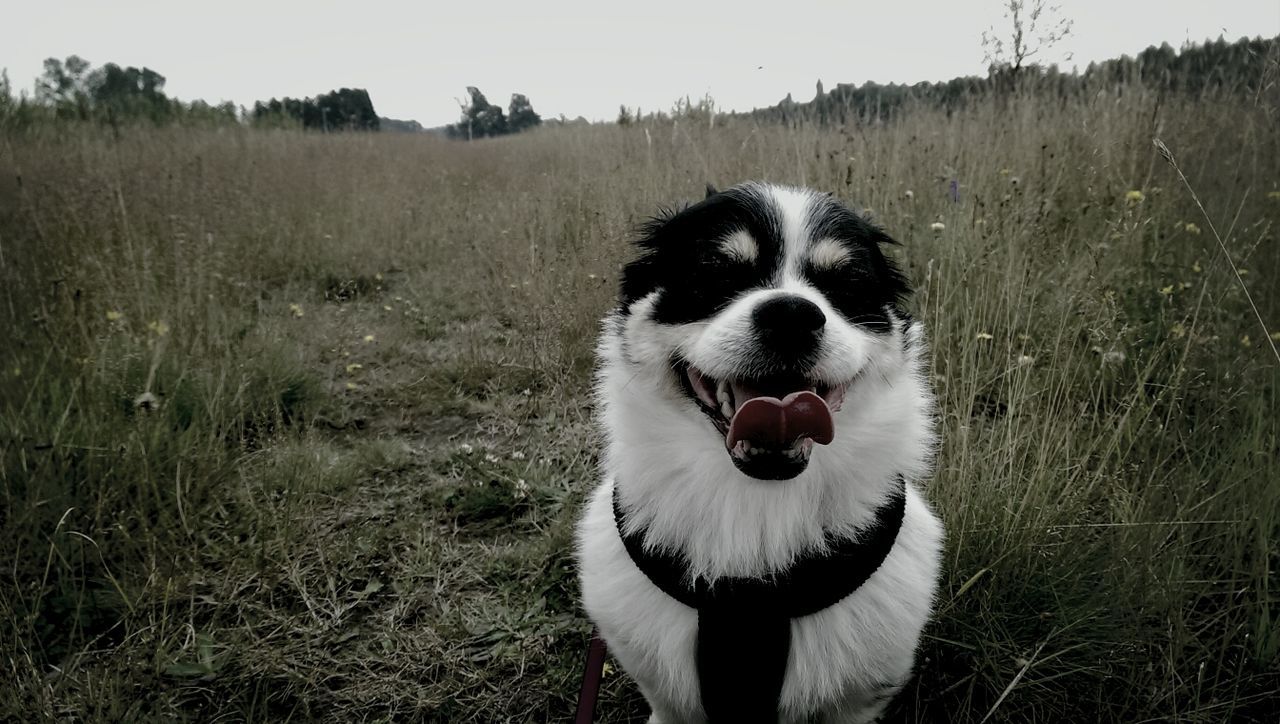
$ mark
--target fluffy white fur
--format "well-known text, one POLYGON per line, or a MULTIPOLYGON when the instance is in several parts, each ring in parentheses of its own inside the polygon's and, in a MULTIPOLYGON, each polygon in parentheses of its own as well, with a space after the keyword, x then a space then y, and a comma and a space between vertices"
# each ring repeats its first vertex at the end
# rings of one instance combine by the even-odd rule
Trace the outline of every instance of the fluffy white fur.
POLYGON ((827 238, 823 238, 814 243, 810 251, 810 260, 817 268, 832 268, 851 259, 847 249, 834 240, 827 238))
POLYGON ((757 243, 746 230, 739 230, 730 234, 720 242, 722 249, 731 256, 748 261, 757 259, 758 249, 757 243))
POLYGON ((932 610, 943 528, 913 484, 929 472, 934 446, 934 402, 924 377, 926 348, 922 325, 893 318, 893 332, 877 335, 845 322, 797 272, 808 254, 826 254, 806 229, 808 191, 770 189, 783 220, 785 259, 773 288, 746 293, 713 319, 682 325, 660 325, 650 319, 656 292, 606 319, 599 349, 598 401, 606 437, 602 481, 590 499, 578 528, 578 553, 584 607, 621 665, 638 683, 653 708, 652 722, 703 722, 694 655, 698 613, 656 588, 629 558, 616 529, 611 497, 616 484, 629 525, 647 528, 646 545, 673 549, 686 556, 695 577, 753 576, 786 566, 803 550, 823 545, 825 531, 852 531, 869 523, 899 474, 907 480, 905 517, 894 547, 877 572, 853 594, 815 615, 792 620, 792 640, 780 705, 781 721, 873 722, 910 674, 919 635, 932 610), (828 322, 815 375, 832 384, 853 380, 843 405, 835 415, 835 441, 815 448, 808 468, 792 481, 756 481, 736 469, 725 450, 724 438, 679 388, 669 362, 674 351, 711 376, 724 375, 745 342, 752 308, 779 290, 802 295, 825 311, 828 322))

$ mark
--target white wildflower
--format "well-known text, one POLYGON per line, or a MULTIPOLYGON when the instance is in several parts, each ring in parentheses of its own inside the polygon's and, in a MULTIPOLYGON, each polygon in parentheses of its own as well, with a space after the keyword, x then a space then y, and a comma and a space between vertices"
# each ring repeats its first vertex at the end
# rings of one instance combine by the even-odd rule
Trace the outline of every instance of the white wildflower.
POLYGON ((146 391, 137 396, 134 400, 133 403, 136 408, 149 412, 154 411, 159 409, 161 403, 157 396, 150 391, 146 391))

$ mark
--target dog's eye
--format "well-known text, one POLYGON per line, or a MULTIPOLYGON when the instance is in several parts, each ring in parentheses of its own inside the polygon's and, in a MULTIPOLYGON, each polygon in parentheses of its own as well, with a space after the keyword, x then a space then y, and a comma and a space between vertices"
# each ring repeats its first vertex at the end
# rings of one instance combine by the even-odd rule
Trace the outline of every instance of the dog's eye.
POLYGON ((847 259, 835 266, 821 268, 807 260, 804 269, 804 275, 827 299, 831 304, 848 322, 877 331, 885 331, 887 322, 883 308, 894 301, 893 294, 884 281, 870 270, 847 259))

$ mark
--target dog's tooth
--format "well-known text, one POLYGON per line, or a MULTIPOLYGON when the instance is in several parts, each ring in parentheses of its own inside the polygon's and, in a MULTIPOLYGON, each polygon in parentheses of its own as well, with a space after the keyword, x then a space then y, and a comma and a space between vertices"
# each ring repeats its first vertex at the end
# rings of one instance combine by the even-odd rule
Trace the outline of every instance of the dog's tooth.
POLYGON ((720 405, 720 413, 727 419, 731 419, 734 411, 732 396, 728 382, 723 379, 717 382, 716 393, 716 397, 720 405))

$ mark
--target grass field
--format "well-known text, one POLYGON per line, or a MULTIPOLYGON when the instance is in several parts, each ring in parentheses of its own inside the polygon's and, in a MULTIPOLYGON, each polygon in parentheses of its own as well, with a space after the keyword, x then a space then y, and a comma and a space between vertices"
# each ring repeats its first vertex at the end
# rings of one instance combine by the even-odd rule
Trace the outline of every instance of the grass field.
MULTIPOLYGON (((556 128, 470 145, 413 135, 327 135, 230 129, 111 129, 66 125, 3 133, 0 163, 0 721, 393 720, 512 722, 563 720, 572 709, 589 626, 579 611, 570 547, 573 518, 592 483, 598 442, 588 393, 597 320, 611 305, 630 229, 661 206, 699 199, 703 184, 758 178, 826 189, 866 209, 902 243, 894 251, 918 289, 910 306, 929 325, 944 444, 929 491, 949 530, 938 613, 922 647, 918 675, 894 713, 895 721, 1272 721, 1280 702, 1280 365, 1270 337, 1280 323, 1280 147, 1274 98, 1179 100, 1133 88, 1083 101, 1016 99, 948 114, 921 108, 890 123, 845 129, 757 127, 745 121, 556 128), (1151 144, 1165 140, 1204 208, 1151 144)), ((599 710, 600 721, 634 721, 647 711, 625 675, 609 673, 599 710)))

